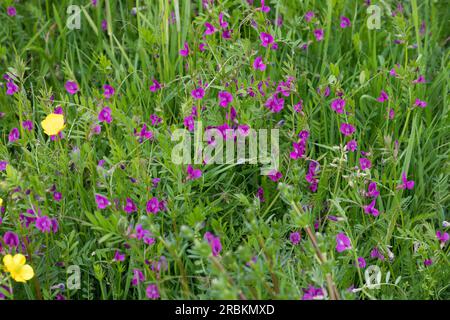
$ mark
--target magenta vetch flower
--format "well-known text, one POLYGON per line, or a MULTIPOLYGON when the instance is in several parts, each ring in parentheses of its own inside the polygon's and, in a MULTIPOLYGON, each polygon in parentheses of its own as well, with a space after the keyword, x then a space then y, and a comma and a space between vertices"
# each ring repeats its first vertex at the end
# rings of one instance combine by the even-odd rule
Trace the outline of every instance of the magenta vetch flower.
POLYGON ((450 238, 448 233, 447 232, 439 231, 439 229, 436 233, 436 236, 439 241, 443 244, 445 244, 449 239, 450 238))
POLYGON ((386 92, 382 90, 379 97, 378 96, 377 101, 382 103, 388 100, 389 98, 386 92))
MULTIPOLYGON (((3 236, 3 240, 6 245, 10 247, 17 247, 19 244, 19 238, 17 234, 13 232, 9 231, 7 231, 3 236)), ((1 247, 1 241, 0 243, 0 249, 1 247)))
POLYGON ((151 284, 147 286, 146 291, 146 296, 150 299, 156 299, 160 298, 160 296, 157 285, 155 284, 151 284))
POLYGON ((304 293, 302 300, 320 300, 324 299, 325 295, 325 293, 323 289, 321 288, 317 288, 311 285, 309 285, 307 289, 302 289, 304 293))
POLYGON ((152 79, 152 84, 149 88, 149 89, 151 92, 155 92, 159 90, 160 88, 161 90, 161 86, 160 84, 156 79, 152 79))
POLYGON ((344 109, 346 102, 344 99, 337 98, 332 101, 330 105, 332 110, 333 110, 338 113, 341 114, 344 112, 344 109))
POLYGON ((347 149, 348 150, 352 152, 356 151, 357 147, 357 141, 355 140, 352 140, 348 141, 346 145, 347 149))
POLYGON ((261 44, 263 47, 267 47, 268 46, 274 42, 274 39, 272 35, 268 33, 263 32, 260 34, 261 44))
POLYGON ((56 191, 53 193, 53 197, 56 202, 57 202, 61 201, 62 197, 62 196, 61 192, 56 191))
POLYGON ((350 26, 351 24, 350 19, 344 16, 341 16, 340 25, 341 28, 346 28, 350 26))
POLYGON ((265 13, 271 12, 270 11, 270 7, 265 5, 265 0, 261 0, 261 7, 259 8, 258 9, 265 13))
POLYGON ((358 269, 359 268, 365 268, 366 266, 366 262, 364 258, 362 257, 358 257, 357 262, 358 269))
POLYGON ((195 169, 190 165, 187 166, 187 171, 188 177, 187 175, 187 180, 194 180, 199 179, 202 175, 202 171, 199 169, 195 169))
POLYGON ((126 198, 125 204, 124 207, 124 211, 128 214, 130 214, 137 211, 137 207, 136 205, 131 198, 126 198))
POLYGON ((185 126, 190 132, 194 131, 194 125, 195 127, 194 121, 194 117, 192 115, 188 115, 190 116, 185 117, 184 122, 183 120, 185 126))
POLYGON ((153 139, 154 136, 152 131, 148 130, 147 129, 147 125, 144 123, 142 126, 140 131, 138 133, 136 129, 135 130, 135 136, 137 136, 140 138, 138 139, 140 143, 144 142, 145 140, 149 140, 153 139))
POLYGON ((271 170, 273 171, 270 171, 268 175, 269 179, 270 179, 275 182, 279 181, 282 177, 283 176, 282 173, 276 170, 271 170))
POLYGON ((206 44, 202 42, 202 43, 199 44, 199 51, 202 52, 206 50, 206 44))
POLYGON ((309 188, 311 191, 312 192, 316 192, 318 187, 318 183, 319 181, 317 176, 319 168, 319 163, 318 163, 315 161, 311 161, 309 165, 308 172, 305 176, 305 180, 309 183, 309 188))
POLYGON ((159 202, 157 198, 155 196, 148 201, 146 205, 146 209, 147 213, 151 213, 155 214, 159 212, 159 202))
POLYGON ((405 172, 402 172, 401 178, 403 183, 398 186, 399 189, 405 189, 412 190, 414 187, 415 182, 412 180, 407 180, 407 177, 405 172))
POLYGON ((15 7, 11 6, 7 7, 7 12, 8 16, 12 16, 10 17, 16 16, 17 12, 15 7))
POLYGON ((351 245, 350 239, 343 233, 339 233, 336 237, 336 251, 338 252, 342 252, 344 251, 352 248, 351 245))
POLYGON ((192 89, 191 95, 194 99, 199 100, 203 98, 205 94, 205 92, 203 88, 201 87, 199 87, 197 88, 193 90, 192 89))
POLYGON ((302 112, 303 108, 303 101, 301 98, 298 103, 293 106, 294 111, 296 111, 298 113, 302 112))
POLYGON ((0 171, 2 171, 6 170, 6 168, 8 164, 8 162, 6 161, 0 161, 0 171))
POLYGON ((262 58, 263 57, 259 56, 257 57, 256 57, 253 63, 253 68, 256 70, 264 71, 266 69, 266 65, 263 63, 262 58))
POLYGON ((220 238, 215 236, 211 233, 210 232, 206 232, 204 236, 204 239, 206 239, 211 248, 211 249, 213 256, 218 256, 222 249, 222 244, 221 246, 220 238))
POLYGON ((95 194, 95 200, 98 208, 100 209, 104 209, 110 205, 110 201, 104 196, 99 194, 95 194))
POLYGON ((109 99, 114 95, 115 91, 115 89, 110 85, 107 84, 103 86, 104 91, 103 96, 104 94, 105 99, 109 99))
POLYGON ((123 254, 118 250, 116 250, 114 256, 113 260, 118 262, 120 261, 124 261, 125 259, 125 254, 123 254))
POLYGON ((379 213, 378 209, 375 208, 376 200, 375 198, 374 200, 372 200, 370 204, 364 206, 364 211, 366 214, 370 214, 376 217, 380 214, 379 213))
POLYGON ((350 124, 346 123, 342 123, 340 127, 340 129, 341 133, 345 136, 351 136, 355 131, 356 130, 354 126, 350 124))
POLYGON ((109 107, 105 107, 99 112, 98 116, 98 120, 101 122, 111 123, 112 119, 111 113, 111 109, 109 107))
POLYGON ((265 202, 264 193, 264 189, 261 187, 259 187, 257 191, 256 195, 260 201, 261 202, 265 202))
POLYGON ((138 286, 140 283, 145 281, 145 279, 144 275, 141 270, 137 269, 133 269, 133 277, 131 282, 133 286, 138 286))
POLYGON ((377 189, 377 185, 376 182, 370 182, 368 186, 368 191, 366 195, 369 197, 376 198, 378 197, 380 193, 379 192, 377 189))
POLYGON ((416 99, 415 102, 415 106, 419 107, 424 108, 428 105, 427 104, 426 102, 419 99, 416 99))
POLYGON ((305 130, 304 130, 299 133, 300 138, 299 142, 293 142, 293 146, 294 150, 290 153, 290 157, 291 159, 295 159, 302 158, 303 157, 306 150, 306 143, 309 136, 309 132, 305 130))
POLYGON ((305 14, 304 18, 306 22, 310 22, 315 15, 314 12, 310 11, 309 11, 305 14))
POLYGON ((221 12, 219 15, 219 23, 221 28, 226 29, 228 26, 228 22, 226 22, 223 18, 224 14, 221 12))
POLYGON ((20 137, 20 133, 18 128, 13 128, 10 132, 8 138, 9 142, 12 142, 10 143, 17 141, 20 137))
POLYGON ((424 266, 428 267, 428 266, 432 265, 433 262, 432 259, 425 259, 423 263, 424 265, 424 266))
POLYGON ((65 88, 68 93, 72 95, 76 94, 77 93, 79 89, 77 83, 72 81, 67 81, 65 84, 65 88))
POLYGON ((46 233, 51 232, 52 230, 52 221, 49 217, 45 216, 38 216, 36 219, 35 224, 36 228, 40 230, 41 232, 46 233))
POLYGON ((155 114, 151 114, 153 115, 150 115, 150 120, 152 125, 155 126, 156 126, 162 122, 162 119, 155 114))
POLYGON ((205 26, 206 30, 205 29, 204 35, 209 35, 213 34, 217 31, 215 27, 210 23, 209 22, 205 22, 205 26))
POLYGON ((298 232, 292 232, 290 235, 290 240, 293 245, 297 245, 300 241, 300 233, 298 232))
POLYGON ((397 77, 398 75, 395 68, 393 68, 389 71, 389 75, 393 77, 397 77))
POLYGON ((313 31, 315 37, 317 41, 322 41, 324 36, 324 32, 323 29, 316 29, 315 31, 314 29, 314 33, 313 31))
POLYGON ((30 120, 26 120, 22 122, 22 127, 27 130, 30 131, 32 131, 34 126, 33 127, 33 122, 30 120))
POLYGON ((267 100, 265 103, 265 107, 267 107, 271 112, 276 113, 280 112, 284 107, 284 100, 283 98, 279 98, 275 95, 274 95, 268 99, 267 100))
POLYGON ((370 169, 372 164, 370 160, 366 158, 361 158, 359 159, 360 169, 363 170, 370 169))
POLYGON ((189 55, 189 47, 187 42, 185 42, 184 45, 183 49, 180 50, 179 53, 181 56, 186 57, 189 55))
POLYGON ((412 82, 415 84, 421 83, 425 83, 426 81, 423 75, 419 75, 419 77, 415 80, 412 82))
POLYGON ((371 258, 377 258, 382 261, 386 260, 385 259, 384 255, 379 251, 377 247, 376 247, 372 249, 371 254, 370 253, 371 258))
POLYGON ((8 95, 13 95, 17 92, 19 91, 19 87, 11 80, 6 83, 7 90, 6 93, 8 95))
POLYGON ((219 105, 222 107, 226 107, 233 101, 233 97, 232 94, 226 91, 221 91, 218 93, 219 105))

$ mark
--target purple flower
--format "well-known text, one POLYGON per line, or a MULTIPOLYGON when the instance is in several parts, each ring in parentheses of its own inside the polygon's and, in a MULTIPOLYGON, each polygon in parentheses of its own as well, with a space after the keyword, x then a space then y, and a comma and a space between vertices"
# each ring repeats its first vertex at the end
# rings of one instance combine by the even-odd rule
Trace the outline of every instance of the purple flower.
POLYGON ((101 122, 111 123, 112 119, 111 113, 111 109, 109 107, 105 107, 99 112, 98 116, 98 120, 101 122))
POLYGON ((17 12, 15 7, 11 6, 10 6, 8 7, 7 8, 7 12, 8 16, 12 16, 10 17, 16 16, 16 14, 17 12))
POLYGON ((386 92, 382 90, 379 97, 378 96, 377 101, 382 103, 388 100, 389 98, 386 92))
POLYGON ((184 45, 183 49, 180 50, 179 53, 181 56, 186 57, 189 55, 189 47, 187 42, 185 42, 184 45))
POLYGON ((199 169, 195 169, 190 165, 188 165, 187 170, 187 175, 188 173, 187 180, 195 180, 201 177, 202 175, 202 171, 199 169))
POLYGON ((194 117, 191 115, 190 115, 186 117, 185 118, 183 122, 185 126, 188 130, 192 132, 193 131, 194 131, 195 126, 194 121, 194 117))
POLYGON ((218 256, 222 249, 222 244, 221 246, 220 238, 215 236, 211 233, 210 232, 206 232, 204 236, 211 248, 211 249, 213 256, 218 256))
POLYGON ((360 169, 363 170, 370 169, 371 167, 371 161, 369 159, 365 158, 361 158, 359 159, 360 169))
POLYGON ((302 112, 303 108, 303 101, 301 98, 298 103, 293 106, 293 109, 298 113, 302 112))
POLYGON ((206 30, 205 29, 204 35, 210 35, 215 33, 216 32, 216 28, 210 23, 209 22, 205 22, 205 26, 206 30))
POLYGON ((156 126, 162 122, 162 119, 155 114, 151 114, 153 115, 150 115, 151 124, 154 126, 156 126))
POLYGON ((152 84, 149 88, 149 89, 151 92, 155 92, 159 90, 160 88, 161 90, 161 85, 156 79, 152 79, 152 84))
POLYGON ((6 170, 6 168, 8 164, 8 162, 6 161, 0 161, 0 171, 2 171, 6 170))
POLYGON ((310 285, 309 285, 307 289, 302 289, 304 293, 302 300, 320 300, 324 298, 325 296, 324 290, 321 288, 315 288, 314 286, 310 285))
POLYGON ((260 201, 261 202, 265 202, 264 193, 264 189, 261 187, 259 187, 257 191, 256 195, 260 201))
POLYGON ((260 10, 265 13, 271 12, 270 11, 270 7, 265 5, 265 0, 261 0, 261 7, 258 9, 260 10))
POLYGON ((431 265, 432 265, 433 262, 432 259, 425 259, 423 263, 425 264, 423 265, 427 267, 431 265))
POLYGON ((118 250, 116 250, 114 256, 113 260, 118 262, 120 261, 124 261, 125 259, 125 254, 120 253, 120 251, 118 250))
POLYGON ((371 258, 377 258, 382 261, 386 260, 385 259, 385 258, 380 252, 376 246, 371 252, 371 258))
POLYGON ((344 109, 346 102, 344 99, 336 98, 338 99, 334 99, 331 103, 331 109, 340 114, 342 114, 344 111, 344 109))
POLYGON ((103 95, 104 94, 105 99, 109 99, 114 95, 115 91, 115 89, 110 85, 107 84, 103 86, 104 91, 103 95))
POLYGON ((224 14, 221 12, 219 15, 219 21, 220 27, 224 29, 228 27, 228 22, 224 21, 223 16, 224 14))
POLYGON ((421 83, 425 83, 426 81, 423 75, 419 75, 419 77, 415 80, 412 82, 415 84, 421 83))
POLYGON ((226 107, 233 101, 233 97, 232 94, 226 91, 221 91, 218 93, 219 105, 222 107, 226 107))
POLYGON ((336 237, 336 251, 338 252, 342 252, 344 251, 352 248, 351 245, 350 239, 343 233, 339 233, 336 237))
POLYGON ((346 123, 342 123, 340 127, 340 129, 341 133, 345 136, 351 136, 355 131, 356 130, 354 126, 350 124, 346 123))
POLYGON ((35 224, 36 228, 40 230, 40 231, 44 233, 53 231, 52 230, 52 222, 50 218, 46 216, 38 216, 36 219, 35 224))
POLYGON ((401 184, 397 187, 400 189, 405 189, 412 190, 414 187, 415 182, 412 180, 407 180, 407 177, 405 172, 402 172, 402 184, 401 184))
POLYGON ((105 19, 104 18, 101 22, 101 27, 103 31, 106 31, 108 27, 107 20, 105 19))
POLYGON ((315 37, 317 41, 322 41, 323 39, 324 33, 323 29, 316 29, 315 31, 314 29, 314 33, 313 31, 315 37))
POLYGON ((447 232, 439 231, 439 229, 436 233, 436 236, 439 241, 443 244, 445 244, 449 239, 449 234, 447 232))
POLYGON ((283 175, 282 174, 282 173, 276 170, 271 170, 273 171, 270 171, 268 175, 269 179, 270 179, 275 182, 276 182, 281 179, 283 175))
POLYGON ((290 235, 290 240, 293 245, 297 245, 300 241, 300 233, 298 232, 292 232, 290 235))
POLYGON ((126 198, 126 202, 124 207, 124 211, 128 214, 130 214, 137 211, 137 207, 134 202, 133 202, 131 198, 126 198))
POLYGON ((427 102, 423 101, 419 99, 417 99, 416 98, 415 103, 414 105, 418 107, 425 108, 427 106, 427 102))
POLYGON ((375 208, 376 200, 377 199, 373 199, 370 204, 364 206, 364 212, 367 214, 371 214, 375 217, 379 215, 379 213, 378 209, 375 208))
POLYGON ((264 71, 266 69, 266 65, 263 63, 262 58, 263 57, 259 56, 257 57, 256 57, 253 63, 253 68, 256 70, 264 71))
POLYGON ((13 95, 17 92, 19 91, 19 87, 11 80, 9 81, 8 81, 6 85, 7 89, 6 94, 9 95, 13 95))
POLYGON ((350 26, 351 24, 350 20, 348 20, 350 19, 344 16, 341 16, 340 25, 341 28, 346 28, 350 26))
POLYGON ((156 299, 160 298, 160 296, 157 285, 155 284, 151 284, 147 286, 146 291, 146 296, 150 299, 156 299))
POLYGON ((157 198, 156 197, 152 197, 147 203, 146 206, 146 210, 148 213, 152 213, 155 214, 159 212, 159 202, 157 198))
POLYGON ((194 99, 199 100, 203 98, 205 94, 205 92, 203 88, 201 87, 199 87, 197 88, 193 90, 192 89, 191 95, 194 99))
POLYGON ((357 147, 357 141, 355 140, 351 140, 349 142, 348 140, 346 147, 348 148, 346 149, 353 152, 356 151, 357 147))
POLYGON ((280 112, 284 107, 284 99, 280 98, 279 97, 278 99, 276 95, 274 95, 268 99, 267 100, 265 103, 265 107, 267 107, 271 112, 276 113, 280 112))
POLYGON ((104 196, 99 194, 95 194, 95 200, 98 208, 100 209, 104 209, 108 206, 110 205, 110 201, 104 196))
POLYGON ((310 11, 309 11, 305 14, 304 18, 306 22, 310 22, 315 15, 314 12, 310 11))
POLYGON ((131 282, 133 286, 138 286, 140 283, 145 281, 145 279, 144 275, 141 270, 137 269, 133 269, 133 277, 131 282))
POLYGON ((10 132, 8 138, 9 142, 12 142, 10 143, 17 141, 20 137, 20 133, 18 129, 19 128, 13 128, 10 132))
POLYGON ((34 126, 33 127, 33 122, 30 120, 26 120, 22 122, 22 124, 23 128, 29 131, 32 131, 34 126))
POLYGON ((379 196, 380 193, 379 192, 377 189, 377 185, 376 182, 370 182, 368 186, 368 190, 367 195, 369 197, 375 198, 379 196))
POLYGON ((77 93, 79 89, 77 84, 76 82, 68 81, 65 84, 65 88, 68 93, 72 95, 76 94, 77 93))
POLYGON ((268 33, 263 32, 260 34, 261 44, 263 47, 267 47, 268 46, 274 42, 274 39, 272 35, 268 33))
MULTIPOLYGON (((19 238, 17 234, 13 232, 9 231, 6 231, 3 237, 4 243, 10 247, 17 247, 19 244, 19 238)), ((0 248, 1 246, 1 241, 0 243, 0 248)))
POLYGON ((62 194, 60 192, 56 191, 53 193, 53 196, 54 200, 58 202, 61 201, 62 197, 62 194))
POLYGON ((366 266, 366 262, 364 258, 362 257, 358 257, 357 262, 358 262, 357 264, 358 268, 365 268, 366 266))

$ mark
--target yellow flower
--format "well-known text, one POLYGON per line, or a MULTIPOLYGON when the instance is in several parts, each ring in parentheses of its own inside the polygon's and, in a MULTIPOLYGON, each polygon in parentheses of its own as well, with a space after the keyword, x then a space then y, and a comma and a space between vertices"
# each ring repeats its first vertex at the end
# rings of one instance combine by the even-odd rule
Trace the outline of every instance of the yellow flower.
POLYGON ((0 206, 1 208, 3 204, 3 200, 1 197, 0 199, 0 206))
POLYGON ((25 264, 26 260, 25 256, 21 254, 17 254, 13 256, 9 254, 3 257, 3 261, 4 267, 5 265, 5 270, 11 274, 11 276, 15 281, 24 283, 34 277, 34 273, 33 269, 29 264, 25 264))
POLYGON ((63 130, 65 126, 64 121, 64 116, 61 114, 57 114, 51 113, 41 122, 42 128, 43 126, 44 131, 47 135, 52 136, 59 134, 59 132, 63 130))

